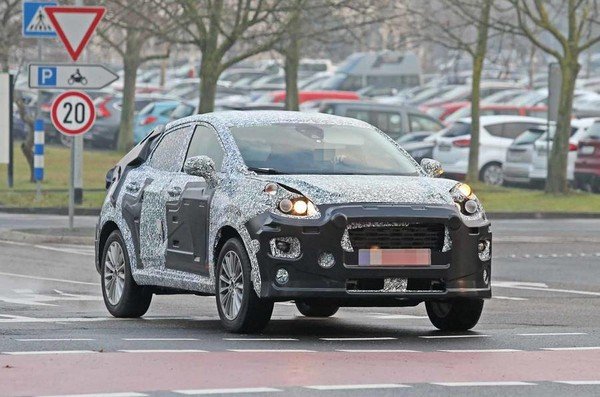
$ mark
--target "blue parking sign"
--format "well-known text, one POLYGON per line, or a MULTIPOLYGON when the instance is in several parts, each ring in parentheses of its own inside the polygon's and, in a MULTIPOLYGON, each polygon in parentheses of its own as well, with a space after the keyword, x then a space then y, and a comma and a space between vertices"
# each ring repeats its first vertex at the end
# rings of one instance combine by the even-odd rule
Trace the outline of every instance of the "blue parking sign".
POLYGON ((57 67, 38 67, 38 83, 40 86, 53 87, 57 86, 57 67))
POLYGON ((56 33, 44 9, 47 6, 56 6, 59 4, 55 1, 41 1, 23 1, 22 10, 22 33, 23 37, 44 38, 53 38, 57 37, 56 33))

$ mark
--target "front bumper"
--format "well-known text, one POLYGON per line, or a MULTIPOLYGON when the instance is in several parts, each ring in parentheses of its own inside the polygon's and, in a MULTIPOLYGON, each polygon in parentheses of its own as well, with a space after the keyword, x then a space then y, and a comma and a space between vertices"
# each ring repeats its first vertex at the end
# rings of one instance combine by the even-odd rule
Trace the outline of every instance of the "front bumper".
POLYGON ((253 240, 258 240, 260 247, 257 256, 262 281, 260 296, 277 300, 324 298, 335 300, 341 305, 410 305, 426 300, 460 297, 479 298, 491 298, 491 260, 480 261, 478 251, 478 243, 483 240, 489 241, 489 257, 491 258, 491 238, 490 223, 485 219, 474 221, 463 220, 453 206, 391 205, 378 204, 319 206, 322 216, 318 219, 289 218, 269 213, 261 214, 245 224, 253 240), (370 223, 439 224, 443 225, 451 241, 451 248, 443 252, 442 248, 431 251, 431 265, 392 267, 358 266, 358 253, 345 251, 341 243, 348 224, 369 224, 370 223), (285 258, 274 256, 270 245, 271 238, 296 237, 300 243, 300 254, 294 258, 285 258), (336 262, 330 269, 322 268, 317 262, 323 253, 331 254, 336 262), (290 280, 282 285, 275 280, 278 269, 286 269, 290 280), (404 288, 392 288, 382 287, 405 280, 404 288))

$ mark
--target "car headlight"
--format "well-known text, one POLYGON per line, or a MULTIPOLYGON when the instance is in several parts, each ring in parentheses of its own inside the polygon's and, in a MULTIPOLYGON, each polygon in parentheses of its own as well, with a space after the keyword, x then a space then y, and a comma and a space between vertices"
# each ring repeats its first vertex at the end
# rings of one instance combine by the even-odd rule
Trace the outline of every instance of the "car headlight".
POLYGON ((480 211, 480 204, 477 198, 473 192, 471 187, 465 183, 457 183, 450 191, 451 195, 459 210, 462 214, 467 215, 473 215, 480 211))
POLYGON ((293 199, 285 198, 279 201, 278 206, 279 210, 285 214, 297 216, 312 216, 317 214, 317 210, 314 204, 310 200, 305 197, 298 197, 293 199))

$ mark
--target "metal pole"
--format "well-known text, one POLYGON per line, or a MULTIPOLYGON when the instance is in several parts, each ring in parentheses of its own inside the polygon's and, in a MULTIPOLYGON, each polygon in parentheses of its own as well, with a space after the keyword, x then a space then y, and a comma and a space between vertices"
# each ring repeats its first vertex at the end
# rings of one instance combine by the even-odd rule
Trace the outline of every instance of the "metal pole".
POLYGON ((14 144, 13 123, 13 111, 14 89, 14 76, 11 74, 9 74, 9 116, 9 133, 8 161, 7 170, 7 179, 8 187, 12 188, 14 184, 14 157, 13 148, 14 144))
POLYGON ((75 195, 74 187, 75 173, 75 157, 76 153, 75 144, 74 140, 72 140, 71 145, 71 163, 70 172, 69 195, 69 206, 68 210, 69 222, 69 228, 73 230, 74 224, 74 217, 75 195))

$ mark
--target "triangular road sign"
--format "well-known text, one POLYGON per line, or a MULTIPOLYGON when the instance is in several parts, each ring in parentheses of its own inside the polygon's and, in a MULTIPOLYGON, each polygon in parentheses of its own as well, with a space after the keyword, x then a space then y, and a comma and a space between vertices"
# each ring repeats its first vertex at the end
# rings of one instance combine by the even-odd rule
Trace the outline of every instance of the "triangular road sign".
POLYGON ((72 59, 76 61, 89 41, 96 28, 106 11, 106 7, 89 7, 55 6, 53 7, 45 7, 45 10, 58 35, 72 59))

